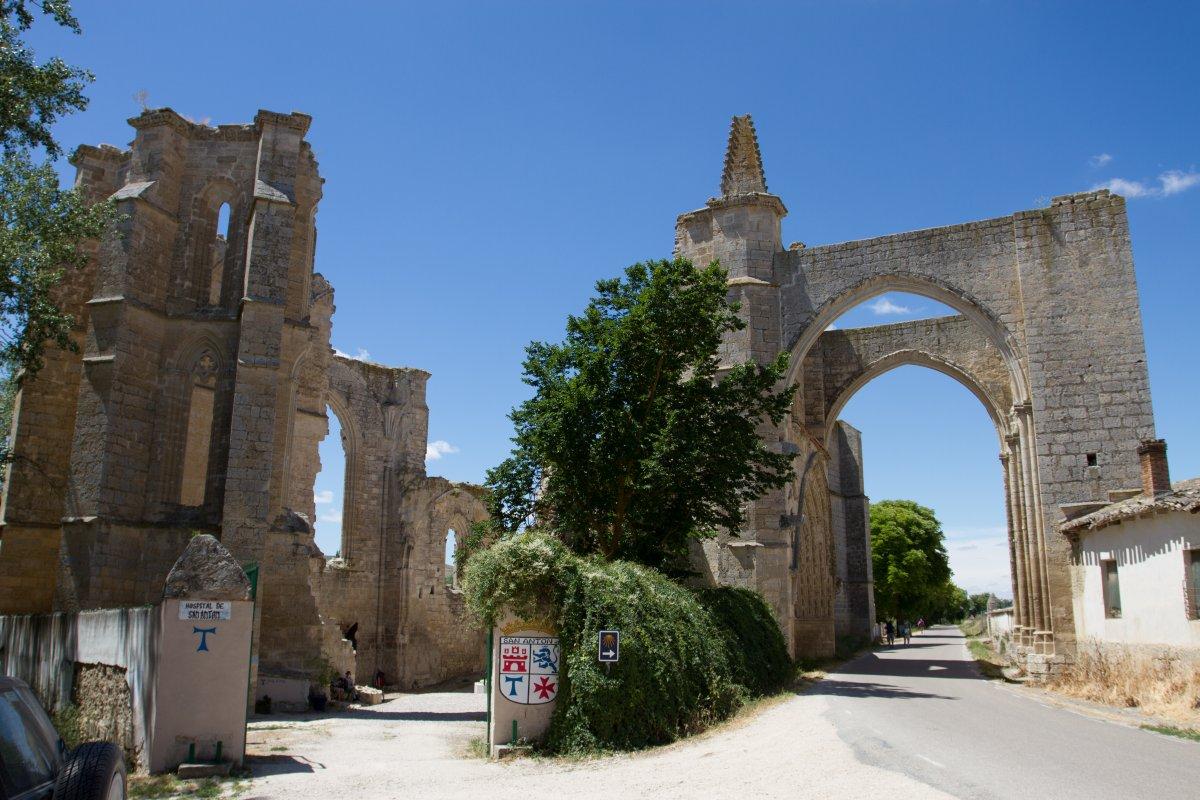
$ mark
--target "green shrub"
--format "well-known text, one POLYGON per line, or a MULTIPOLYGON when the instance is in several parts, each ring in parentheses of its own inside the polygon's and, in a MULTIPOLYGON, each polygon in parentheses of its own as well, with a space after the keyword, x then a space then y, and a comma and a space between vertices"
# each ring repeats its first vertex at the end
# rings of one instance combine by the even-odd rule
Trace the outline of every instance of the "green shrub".
POLYGON ((631 563, 574 555, 553 537, 531 531, 511 536, 474 555, 466 565, 465 592, 470 608, 489 625, 506 606, 523 618, 546 618, 558 627, 561 647, 559 695, 545 746, 554 752, 590 752, 603 749, 631 749, 669 742, 723 719, 739 706, 743 693, 733 679, 725 637, 712 635, 721 629, 695 595, 652 569, 631 563), (621 661, 608 667, 596 662, 597 631, 612 628, 621 630, 621 661))
POLYGON ((81 717, 78 707, 73 704, 68 704, 53 712, 51 716, 52 723, 68 750, 72 750, 85 740, 81 717))
POLYGON ((759 696, 777 691, 789 682, 793 674, 794 666, 785 641, 771 609, 761 595, 749 589, 730 587, 702 589, 698 594, 701 602, 714 618, 728 654, 728 659, 734 681, 750 695, 759 696))

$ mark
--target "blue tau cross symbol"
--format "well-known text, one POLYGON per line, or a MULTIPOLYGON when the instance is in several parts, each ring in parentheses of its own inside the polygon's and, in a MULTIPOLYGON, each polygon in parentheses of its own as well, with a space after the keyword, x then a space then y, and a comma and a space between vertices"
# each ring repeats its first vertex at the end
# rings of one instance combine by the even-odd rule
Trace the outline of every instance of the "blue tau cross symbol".
POLYGON ((201 637, 199 644, 197 648, 197 652, 209 650, 207 643, 207 634, 213 634, 214 636, 217 631, 216 627, 208 628, 202 628, 194 626, 193 629, 193 633, 199 633, 201 637))

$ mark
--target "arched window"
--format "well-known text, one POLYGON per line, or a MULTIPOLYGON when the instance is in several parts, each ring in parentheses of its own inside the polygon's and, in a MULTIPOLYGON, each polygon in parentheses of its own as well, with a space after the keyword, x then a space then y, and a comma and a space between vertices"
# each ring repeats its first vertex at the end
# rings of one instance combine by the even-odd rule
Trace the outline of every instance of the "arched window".
POLYGON ((221 306, 221 298, 226 259, 230 238, 230 222, 231 214, 230 203, 221 203, 217 216, 214 237, 210 251, 209 270, 207 275, 208 279, 208 292, 207 301, 210 306, 221 306))
POLYGON ((327 407, 328 433, 319 446, 320 469, 314 482, 315 523, 315 542, 324 553, 346 558, 350 556, 349 549, 346 545, 344 531, 344 508, 347 479, 347 452, 345 439, 346 433, 338 416, 331 407, 327 407))
POLYGON ((448 588, 458 589, 457 556, 457 535, 455 529, 448 529, 445 541, 445 583, 448 588))
POLYGON ((205 350, 196 361, 191 372, 192 385, 190 389, 187 422, 184 441, 184 459, 179 501, 182 506, 203 507, 205 500, 213 423, 217 364, 216 358, 211 351, 205 350))

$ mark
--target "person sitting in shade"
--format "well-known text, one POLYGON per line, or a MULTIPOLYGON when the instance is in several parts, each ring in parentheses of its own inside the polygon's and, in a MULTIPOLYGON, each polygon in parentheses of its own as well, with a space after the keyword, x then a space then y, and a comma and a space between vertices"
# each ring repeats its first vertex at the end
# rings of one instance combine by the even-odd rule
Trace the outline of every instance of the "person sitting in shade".
POLYGON ((333 686, 335 696, 340 694, 343 699, 347 701, 353 701, 358 699, 351 672, 348 669, 343 676, 335 678, 333 686))

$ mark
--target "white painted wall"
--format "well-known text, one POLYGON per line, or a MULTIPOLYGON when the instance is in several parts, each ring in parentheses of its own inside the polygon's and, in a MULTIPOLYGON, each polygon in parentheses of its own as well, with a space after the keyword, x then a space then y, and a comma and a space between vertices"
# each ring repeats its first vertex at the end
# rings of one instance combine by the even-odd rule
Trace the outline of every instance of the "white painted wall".
POLYGON ((1015 609, 1011 607, 987 612, 986 616, 988 635, 994 640, 1004 636, 1011 636, 1014 621, 1015 609))
POLYGON ((1187 619, 1185 550, 1200 548, 1200 516, 1181 512, 1169 512, 1123 522, 1080 535, 1079 559, 1074 569, 1074 610, 1078 638, 1130 644, 1155 644, 1200 647, 1200 620, 1187 619), (1121 619, 1105 618, 1101 560, 1113 559, 1117 562, 1122 608, 1121 619))

